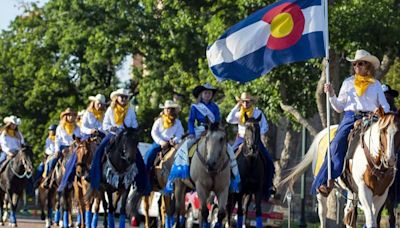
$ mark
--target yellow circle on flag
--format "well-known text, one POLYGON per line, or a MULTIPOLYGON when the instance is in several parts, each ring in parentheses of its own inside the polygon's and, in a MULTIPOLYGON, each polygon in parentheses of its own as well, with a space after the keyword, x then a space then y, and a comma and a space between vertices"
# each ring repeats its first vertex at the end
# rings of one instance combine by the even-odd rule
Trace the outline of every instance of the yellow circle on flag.
POLYGON ((280 13, 274 17, 271 23, 271 34, 273 37, 280 38, 287 36, 293 29, 294 23, 291 14, 287 13, 280 13))

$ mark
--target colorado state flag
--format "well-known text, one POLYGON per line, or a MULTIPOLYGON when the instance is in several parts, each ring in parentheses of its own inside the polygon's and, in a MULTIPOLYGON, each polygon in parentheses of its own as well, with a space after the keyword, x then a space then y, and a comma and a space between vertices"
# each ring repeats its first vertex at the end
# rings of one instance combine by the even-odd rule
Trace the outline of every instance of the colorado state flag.
POLYGON ((215 76, 220 80, 228 79, 243 82, 251 81, 267 73, 273 68, 278 65, 306 60, 312 58, 321 57, 325 57, 324 32, 326 31, 325 26, 324 9, 321 0, 282 0, 259 10, 230 28, 216 41, 212 45, 207 48, 207 55, 209 67, 215 76))

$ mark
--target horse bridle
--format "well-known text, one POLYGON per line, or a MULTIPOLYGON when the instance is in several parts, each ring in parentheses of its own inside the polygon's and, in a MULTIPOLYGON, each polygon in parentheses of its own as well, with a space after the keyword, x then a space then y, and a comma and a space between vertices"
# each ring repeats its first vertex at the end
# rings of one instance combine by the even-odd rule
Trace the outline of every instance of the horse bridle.
MULTIPOLYGON (((13 167, 15 158, 11 159, 10 162, 10 168, 13 174, 20 179, 27 178, 27 179, 31 178, 31 177, 33 173, 32 171, 28 171, 27 162, 25 157, 21 158, 24 169, 25 170, 23 174, 19 174, 13 167)), ((19 151, 18 153, 20 153, 19 151)))
MULTIPOLYGON (((205 168, 207 173, 213 173, 218 174, 224 170, 227 166, 228 165, 230 160, 228 155, 226 160, 221 166, 221 167, 215 170, 212 169, 207 163, 205 158, 201 154, 198 147, 199 147, 200 141, 196 146, 196 154, 198 157, 201 163, 205 168)), ((208 152, 207 146, 208 142, 208 138, 206 134, 205 139, 205 151, 208 152)))

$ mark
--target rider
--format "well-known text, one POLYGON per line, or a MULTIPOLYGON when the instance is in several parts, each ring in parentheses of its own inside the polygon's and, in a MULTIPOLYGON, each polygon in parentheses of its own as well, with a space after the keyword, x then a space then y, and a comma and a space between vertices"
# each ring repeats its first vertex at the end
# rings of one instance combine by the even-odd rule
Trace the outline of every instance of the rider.
POLYGON ((180 105, 171 100, 166 100, 164 104, 159 106, 163 111, 160 116, 154 123, 152 128, 151 135, 154 141, 152 145, 146 153, 144 159, 146 166, 148 172, 151 168, 157 155, 163 148, 176 145, 176 144, 180 143, 184 130, 180 121, 177 117, 179 112, 180 105))
MULTIPOLYGON (((252 117, 256 119, 261 116, 261 121, 259 122, 260 128, 260 134, 263 138, 267 132, 269 128, 266 118, 262 111, 258 109, 255 105, 257 99, 247 92, 243 92, 240 97, 236 97, 237 102, 238 102, 228 115, 226 121, 231 124, 238 124, 238 132, 237 137, 233 146, 233 150, 236 151, 240 145, 244 142, 244 137, 246 128, 245 123, 245 114, 248 118, 252 117)), ((270 189, 272 186, 273 177, 275 172, 274 164, 271 156, 261 140, 259 147, 266 159, 267 164, 266 164, 268 176, 267 179, 265 189, 270 189)), ((270 192, 268 190, 265 194, 266 197, 269 198, 270 192)))
POLYGON ((382 85, 382 89, 385 95, 386 99, 387 100, 390 107, 390 111, 397 112, 398 110, 395 105, 395 98, 398 97, 399 93, 397 90, 393 90, 389 85, 383 84, 382 85))
MULTIPOLYGON (((114 91, 110 94, 111 104, 106 111, 102 126, 104 131, 107 133, 105 137, 97 148, 93 159, 92 164, 90 171, 91 184, 91 188, 98 190, 100 186, 101 172, 101 160, 104 154, 106 146, 108 145, 113 136, 117 135, 123 131, 124 127, 134 128, 138 128, 138 123, 136 118, 136 114, 134 110, 129 104, 129 99, 132 94, 126 89, 121 89, 114 91)), ((139 172, 136 176, 136 178, 143 178, 137 181, 137 184, 143 184, 145 185, 137 188, 143 187, 146 192, 149 186, 146 177, 147 177, 144 163, 141 154, 137 152, 136 163, 139 172)))
MULTIPOLYGON (((202 135, 206 131, 207 122, 216 123, 220 122, 221 119, 218 105, 212 101, 216 93, 217 89, 206 83, 207 84, 195 87, 192 93, 196 99, 197 103, 192 104, 189 115, 188 124, 189 134, 187 138, 179 148, 175 156, 175 158, 168 180, 166 188, 166 192, 172 192, 173 188, 172 184, 174 180, 178 178, 185 179, 189 178, 189 159, 188 152, 191 147, 202 135), (197 120, 198 126, 194 126, 197 120)), ((234 177, 231 183, 231 185, 234 191, 238 191, 238 186, 240 179, 234 152, 228 144, 228 152, 231 162, 231 167, 234 177)))
POLYGON ((337 97, 330 83, 325 84, 324 90, 329 96, 329 100, 334 110, 340 113, 344 111, 344 116, 338 128, 335 136, 330 144, 332 177, 328 181, 328 176, 327 163, 326 158, 319 172, 313 183, 311 191, 314 195, 317 191, 326 197, 333 188, 334 180, 341 175, 343 169, 344 159, 348 148, 347 139, 349 134, 356 120, 362 118, 363 114, 374 111, 381 105, 386 113, 390 110, 389 105, 384 95, 380 82, 374 78, 374 71, 379 68, 380 64, 379 59, 368 52, 364 50, 357 50, 354 59, 347 58, 348 61, 352 63, 352 76, 344 80, 339 93, 339 96, 337 97))
POLYGON ((22 134, 19 130, 18 127, 21 123, 20 119, 13 115, 12 115, 8 117, 5 117, 3 121, 5 124, 3 128, 1 129, 0 138, 0 143, 2 150, 0 154, 0 173, 4 168, 7 163, 6 160, 7 158, 8 160, 16 155, 21 148, 24 143, 24 138, 22 134))
POLYGON ((104 117, 105 112, 106 102, 105 96, 101 94, 97 94, 96 96, 89 96, 89 100, 90 102, 87 109, 83 115, 81 121, 81 130, 83 134, 88 135, 94 135, 98 134, 103 138, 105 137, 105 133, 106 133, 102 128, 102 124, 104 117))
MULTIPOLYGON (((48 131, 48 137, 46 138, 45 147, 45 156, 44 161, 47 161, 48 157, 51 157, 55 152, 55 137, 57 125, 52 124, 52 125, 49 126, 48 131)), ((39 165, 37 169, 34 185, 35 187, 36 188, 40 182, 42 178, 41 178, 43 174, 44 170, 44 165, 43 160, 39 165)))
POLYGON ((60 122, 56 129, 55 144, 55 153, 49 157, 49 162, 47 162, 47 170, 46 175, 45 173, 46 178, 44 182, 44 187, 46 188, 48 187, 49 175, 54 168, 58 160, 61 156, 63 151, 68 148, 72 144, 74 140, 74 136, 80 138, 81 136, 81 132, 79 127, 76 123, 76 119, 77 115, 71 108, 68 108, 62 112, 60 116, 60 122))

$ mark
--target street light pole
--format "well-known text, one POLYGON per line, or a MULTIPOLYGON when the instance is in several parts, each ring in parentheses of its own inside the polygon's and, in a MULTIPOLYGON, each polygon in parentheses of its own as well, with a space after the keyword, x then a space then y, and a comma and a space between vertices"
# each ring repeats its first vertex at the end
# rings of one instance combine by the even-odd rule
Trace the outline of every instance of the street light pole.
MULTIPOLYGON (((307 224, 306 223, 305 212, 306 194, 305 195, 306 187, 306 178, 305 174, 302 174, 301 179, 301 196, 300 194, 301 200, 301 214, 299 227, 302 228, 306 228, 307 224)), ((307 141, 306 134, 306 129, 303 125, 302 130, 302 144, 301 148, 302 154, 302 158, 304 158, 306 151, 306 145, 307 141)))

